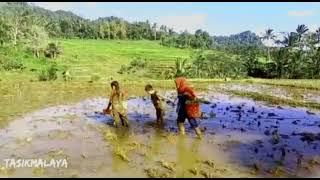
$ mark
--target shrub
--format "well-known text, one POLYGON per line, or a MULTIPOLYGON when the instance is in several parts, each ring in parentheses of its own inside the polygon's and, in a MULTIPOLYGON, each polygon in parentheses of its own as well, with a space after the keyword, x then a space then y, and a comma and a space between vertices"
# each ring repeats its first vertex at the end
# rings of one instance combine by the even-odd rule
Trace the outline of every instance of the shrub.
POLYGON ((123 64, 118 72, 120 74, 124 74, 127 70, 127 66, 124 65, 123 64))
MULTIPOLYGON (((241 62, 239 59, 235 59, 229 56, 228 56, 221 54, 205 54, 201 53, 195 55, 190 58, 193 59, 191 67, 186 70, 187 74, 185 76, 192 78, 224 78, 229 77, 235 79, 243 77, 247 76, 246 75, 246 68, 241 62)), ((167 72, 166 75, 170 75, 167 72)))
POLYGON ((69 70, 64 70, 62 73, 62 74, 64 81, 68 81, 72 80, 72 77, 69 70))
POLYGON ((150 60, 139 58, 135 58, 128 64, 130 65, 122 65, 119 71, 117 72, 120 74, 128 73, 126 74, 128 74, 137 72, 143 69, 145 69, 150 66, 149 65, 150 60))
POLYGON ((133 59, 130 63, 130 67, 135 68, 146 68, 148 66, 149 62, 148 60, 140 58, 137 58, 133 59))
POLYGON ((14 59, 8 59, 5 57, 0 59, 0 68, 4 69, 6 71, 18 70, 22 70, 26 68, 23 64, 23 63, 18 60, 14 59))
POLYGON ((48 67, 50 68, 42 69, 38 77, 39 81, 50 81, 55 80, 57 79, 57 75, 58 69, 55 64, 52 65, 48 67))
POLYGON ((43 68, 40 72, 40 74, 38 76, 38 80, 41 81, 47 81, 48 79, 47 71, 44 69, 43 68))
POLYGON ((57 78, 57 73, 58 69, 57 69, 56 65, 51 65, 53 66, 50 66, 48 70, 49 80, 56 80, 57 78))
POLYGON ((58 57, 57 56, 57 55, 62 54, 62 47, 57 43, 49 43, 44 53, 45 53, 45 57, 54 58, 58 57))

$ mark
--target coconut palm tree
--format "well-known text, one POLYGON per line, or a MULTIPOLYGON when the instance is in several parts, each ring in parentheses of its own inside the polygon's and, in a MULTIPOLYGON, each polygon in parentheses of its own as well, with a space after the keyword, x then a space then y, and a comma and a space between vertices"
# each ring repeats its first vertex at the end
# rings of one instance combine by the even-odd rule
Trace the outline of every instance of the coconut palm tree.
POLYGON ((309 30, 306 25, 302 24, 303 25, 298 25, 297 29, 296 30, 298 37, 298 41, 300 41, 304 33, 305 34, 308 30, 309 32, 309 30))
POLYGON ((317 43, 320 43, 320 26, 316 31, 317 43))
POLYGON ((154 34, 154 40, 156 40, 156 36, 157 30, 156 31, 157 27, 157 23, 154 23, 152 27, 152 30, 154 34))
MULTIPOLYGON (((274 40, 276 36, 273 34, 273 29, 270 29, 270 28, 266 30, 264 34, 261 38, 261 39, 266 40, 270 41, 268 40, 274 40)), ((271 47, 267 46, 268 56, 268 61, 270 61, 270 48, 271 47)))
POLYGON ((278 40, 274 43, 279 44, 280 44, 284 46, 285 47, 294 47, 292 46, 296 45, 298 36, 297 33, 293 32, 289 33, 284 32, 281 34, 284 34, 284 40, 280 41, 282 40, 278 40))

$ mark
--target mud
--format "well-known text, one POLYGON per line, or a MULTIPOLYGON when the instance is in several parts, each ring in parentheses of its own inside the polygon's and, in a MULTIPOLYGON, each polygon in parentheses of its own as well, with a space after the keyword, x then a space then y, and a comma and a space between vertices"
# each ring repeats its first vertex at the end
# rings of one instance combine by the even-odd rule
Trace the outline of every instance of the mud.
POLYGON ((218 84, 213 88, 218 88, 222 90, 232 90, 248 92, 261 93, 284 99, 293 99, 300 100, 306 102, 320 103, 320 92, 315 90, 304 89, 300 88, 294 88, 277 86, 260 84, 248 84, 234 83, 231 83, 227 84, 218 84))
MULTIPOLYGON (((0 130, 1 139, 0 146, 0 159, 16 158, 44 158, 66 158, 68 162, 68 168, 57 169, 53 168, 40 169, 36 168, 28 168, 6 169, 2 160, 1 164, 0 173, 2 177, 277 177, 319 177, 320 127, 320 113, 315 111, 311 113, 305 108, 295 108, 283 106, 274 106, 244 98, 234 97, 213 91, 201 93, 201 96, 211 103, 202 104, 201 108, 205 116, 200 122, 200 126, 204 134, 203 140, 198 140, 186 120, 186 136, 182 137, 177 135, 175 106, 168 103, 166 108, 165 125, 163 129, 155 128, 155 111, 149 97, 131 97, 128 102, 128 115, 130 122, 130 128, 114 128, 111 117, 100 114, 107 104, 107 99, 101 97, 88 99, 72 105, 64 105, 52 107, 26 114, 22 117, 11 122, 7 128, 0 130)), ((167 97, 173 99, 175 96, 174 92, 165 92, 167 97)))

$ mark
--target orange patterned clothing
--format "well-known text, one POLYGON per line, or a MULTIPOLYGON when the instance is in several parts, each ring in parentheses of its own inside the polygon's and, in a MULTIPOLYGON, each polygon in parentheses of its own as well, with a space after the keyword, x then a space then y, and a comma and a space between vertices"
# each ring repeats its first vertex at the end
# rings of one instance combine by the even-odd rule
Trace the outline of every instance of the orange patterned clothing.
POLYGON ((177 85, 178 85, 177 90, 179 94, 185 97, 185 100, 180 102, 180 106, 182 107, 185 112, 186 116, 189 118, 199 118, 201 115, 200 108, 200 104, 196 101, 196 97, 195 93, 193 89, 187 85, 186 80, 185 78, 180 77, 175 80, 177 85))

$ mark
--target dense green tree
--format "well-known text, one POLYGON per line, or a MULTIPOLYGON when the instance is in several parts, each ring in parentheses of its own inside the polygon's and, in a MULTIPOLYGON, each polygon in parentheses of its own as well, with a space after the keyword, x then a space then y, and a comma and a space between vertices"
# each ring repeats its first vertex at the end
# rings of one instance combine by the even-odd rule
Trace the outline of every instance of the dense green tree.
POLYGON ((0 17, 0 44, 1 46, 9 42, 10 42, 10 35, 9 33, 10 27, 6 21, 3 17, 0 17))
POLYGON ((40 51, 44 49, 47 44, 49 37, 48 39, 48 35, 46 32, 43 27, 41 27, 34 25, 35 26, 31 26, 29 34, 30 37, 26 38, 28 39, 27 42, 29 48, 33 51, 34 55, 38 58, 40 57, 40 51))

